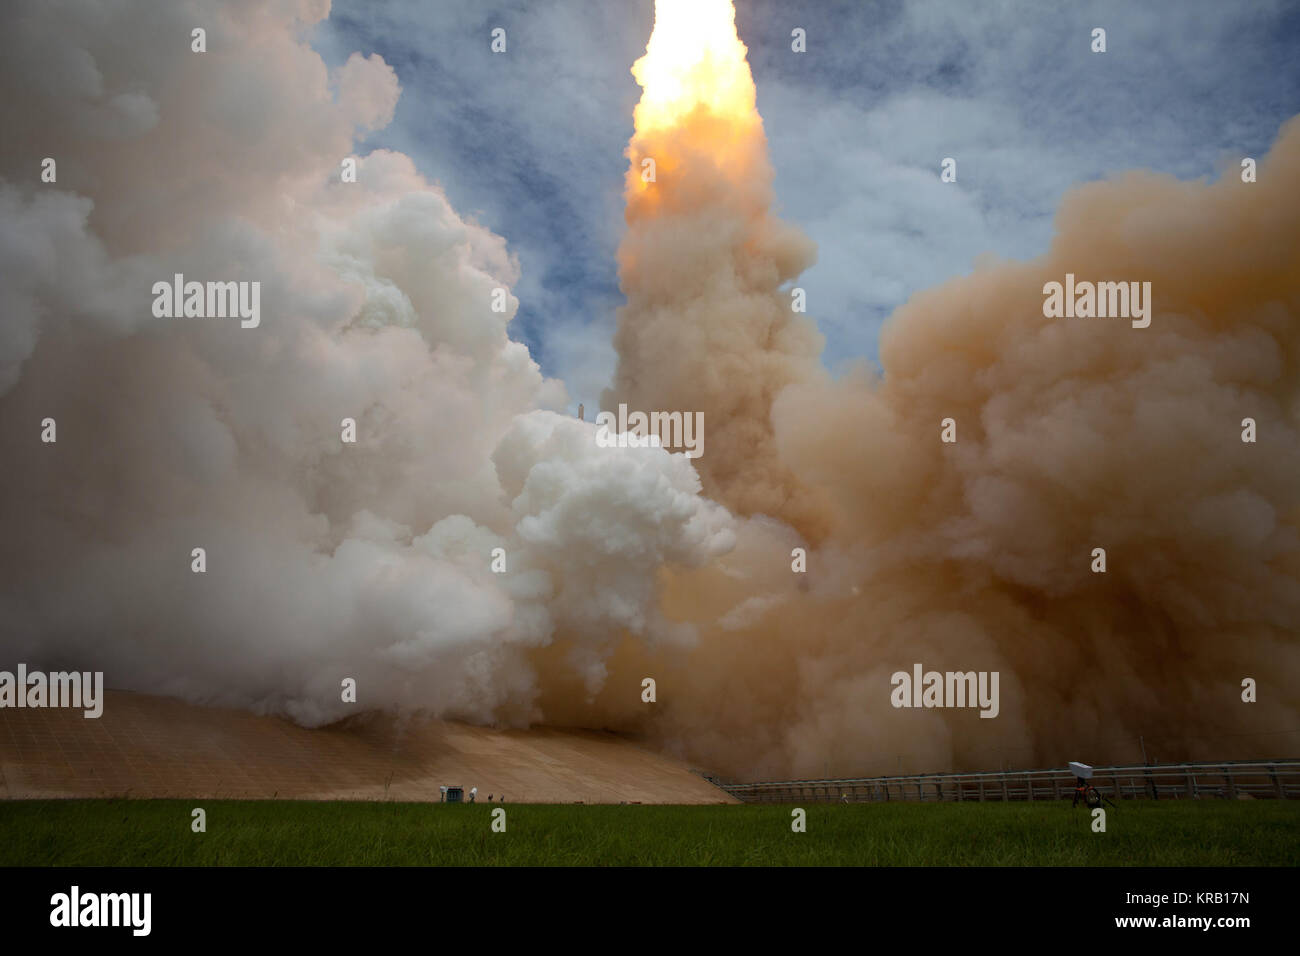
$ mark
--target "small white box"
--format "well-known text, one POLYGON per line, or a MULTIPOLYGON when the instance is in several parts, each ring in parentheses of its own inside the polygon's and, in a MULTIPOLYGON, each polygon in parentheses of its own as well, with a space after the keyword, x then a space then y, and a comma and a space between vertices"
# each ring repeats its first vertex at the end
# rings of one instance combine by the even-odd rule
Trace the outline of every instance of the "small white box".
POLYGON ((1078 762, 1071 761, 1068 766, 1075 776, 1086 780, 1091 778, 1093 769, 1091 766, 1078 762))

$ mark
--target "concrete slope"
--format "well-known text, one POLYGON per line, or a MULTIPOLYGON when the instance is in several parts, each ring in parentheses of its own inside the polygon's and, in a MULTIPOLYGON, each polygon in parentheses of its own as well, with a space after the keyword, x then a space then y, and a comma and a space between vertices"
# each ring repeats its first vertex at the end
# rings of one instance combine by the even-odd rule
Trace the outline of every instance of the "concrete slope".
POLYGON ((324 729, 306 730, 286 720, 227 709, 198 707, 173 699, 108 690, 102 717, 88 720, 72 709, 0 709, 0 797, 12 799, 66 797, 193 797, 267 799, 343 799, 437 801, 440 785, 479 787, 479 801, 504 795, 508 802, 664 803, 687 804, 736 802, 682 764, 609 733, 562 729, 497 730, 441 721, 366 715, 324 729))

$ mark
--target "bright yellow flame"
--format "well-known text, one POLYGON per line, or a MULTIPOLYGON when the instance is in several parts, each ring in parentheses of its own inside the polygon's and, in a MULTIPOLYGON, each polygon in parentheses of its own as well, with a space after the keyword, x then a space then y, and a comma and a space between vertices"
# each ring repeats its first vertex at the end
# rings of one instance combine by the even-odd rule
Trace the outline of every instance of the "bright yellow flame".
POLYGON ((631 71, 644 92, 633 116, 638 134, 679 125, 685 117, 701 106, 713 115, 741 120, 756 119, 754 83, 746 60, 747 49, 737 36, 734 10, 731 0, 656 0, 655 25, 644 56, 635 62, 631 71))

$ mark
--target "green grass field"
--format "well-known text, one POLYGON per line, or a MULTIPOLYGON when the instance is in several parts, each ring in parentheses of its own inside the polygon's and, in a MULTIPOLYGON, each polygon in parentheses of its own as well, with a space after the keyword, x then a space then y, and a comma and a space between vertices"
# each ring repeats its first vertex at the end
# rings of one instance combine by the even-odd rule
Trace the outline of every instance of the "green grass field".
POLYGON ((491 832, 491 805, 334 802, 69 800, 0 802, 0 865, 894 865, 1156 865, 1295 865, 1300 855, 1300 804, 1282 801, 1128 802, 1108 811, 1107 833, 1092 833, 1088 811, 1064 803, 1020 803, 807 805, 806 833, 791 832, 791 806, 650 806, 506 805, 506 833, 491 832), (191 832, 191 810, 198 805, 207 811, 207 833, 191 832))

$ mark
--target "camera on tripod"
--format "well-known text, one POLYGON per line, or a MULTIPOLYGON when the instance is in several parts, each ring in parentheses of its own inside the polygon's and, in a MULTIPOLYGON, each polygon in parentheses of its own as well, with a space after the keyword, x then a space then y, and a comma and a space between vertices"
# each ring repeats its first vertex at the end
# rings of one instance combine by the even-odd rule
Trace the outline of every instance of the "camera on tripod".
POLYGON ((1072 807, 1077 806, 1081 798, 1088 809, 1096 809, 1102 805, 1103 799, 1114 808, 1114 802, 1105 797, 1089 782, 1093 774, 1093 767, 1079 762, 1071 761, 1068 765, 1070 770, 1076 775, 1076 782, 1072 807))

